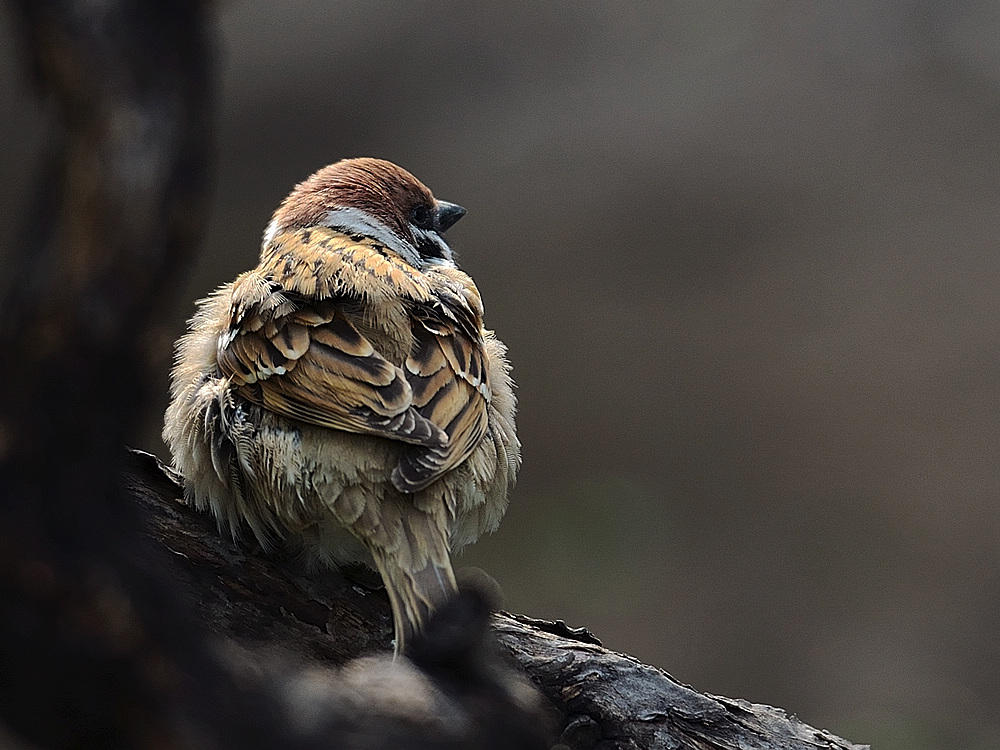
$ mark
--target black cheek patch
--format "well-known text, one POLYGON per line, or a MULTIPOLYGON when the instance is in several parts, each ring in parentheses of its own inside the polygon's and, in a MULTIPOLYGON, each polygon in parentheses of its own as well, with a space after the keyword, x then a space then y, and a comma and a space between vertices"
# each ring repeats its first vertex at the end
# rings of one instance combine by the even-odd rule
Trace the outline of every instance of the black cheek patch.
POLYGON ((447 257, 446 252, 440 245, 429 238, 417 235, 417 248, 419 255, 423 258, 445 259, 447 257))

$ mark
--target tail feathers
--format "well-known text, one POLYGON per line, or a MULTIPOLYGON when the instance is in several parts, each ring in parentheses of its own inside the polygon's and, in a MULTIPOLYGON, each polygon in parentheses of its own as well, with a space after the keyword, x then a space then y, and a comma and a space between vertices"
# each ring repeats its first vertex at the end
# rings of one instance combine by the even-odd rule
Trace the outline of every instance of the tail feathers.
POLYGON ((372 554, 389 596, 395 628, 395 654, 402 654, 407 644, 417 632, 423 631, 433 612, 459 591, 450 560, 449 548, 444 530, 429 516, 414 510, 406 524, 398 546, 390 550, 373 547, 372 554))

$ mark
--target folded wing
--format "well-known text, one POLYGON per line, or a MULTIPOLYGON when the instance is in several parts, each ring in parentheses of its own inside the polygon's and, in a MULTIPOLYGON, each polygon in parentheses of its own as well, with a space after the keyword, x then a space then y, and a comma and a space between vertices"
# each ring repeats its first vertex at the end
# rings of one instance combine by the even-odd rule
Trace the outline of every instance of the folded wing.
POLYGON ((412 492, 422 489, 442 474, 459 465, 469 456, 486 432, 488 419, 487 409, 490 393, 481 328, 478 319, 469 320, 470 311, 438 304, 422 307, 413 314, 414 350, 405 363, 406 375, 413 393, 413 405, 420 415, 442 429, 448 436, 448 444, 437 447, 408 447, 393 475, 393 481, 400 490, 412 492))
POLYGON ((281 415, 313 425, 356 433, 375 435, 409 444, 391 478, 400 492, 418 492, 466 459, 486 432, 489 389, 480 317, 456 295, 443 292, 430 302, 414 301, 411 310, 413 347, 402 368, 385 359, 356 328, 337 299, 303 301, 285 293, 277 283, 260 278, 237 281, 229 330, 219 339, 218 366, 243 398, 281 415))
POLYGON ((229 332, 220 340, 218 363, 223 375, 228 376, 239 395, 278 414, 313 425, 356 433, 377 435, 430 448, 444 447, 449 441, 444 431, 419 414, 412 404, 412 391, 402 370, 381 356, 366 338, 357 331, 333 299, 300 306, 288 300, 277 285, 272 283, 264 298, 235 314, 229 332))

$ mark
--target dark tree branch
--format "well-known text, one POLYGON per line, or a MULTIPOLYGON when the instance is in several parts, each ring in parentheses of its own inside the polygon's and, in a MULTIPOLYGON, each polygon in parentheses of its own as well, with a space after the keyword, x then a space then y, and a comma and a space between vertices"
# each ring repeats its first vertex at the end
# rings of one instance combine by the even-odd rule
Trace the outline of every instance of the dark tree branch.
MULTIPOLYGON (((779 709, 735 699, 705 695, 679 683, 662 671, 601 647, 587 631, 502 612, 494 616, 494 630, 503 646, 562 716, 562 741, 573 748, 741 748, 781 748, 789 750, 842 749, 861 747, 804 724, 779 709)), ((286 561, 265 557, 219 535, 212 520, 178 501, 180 488, 152 455, 135 453, 130 485, 148 514, 151 533, 176 555, 207 627, 239 644, 247 654, 264 653, 269 660, 279 651, 288 658, 319 664, 339 664, 351 657, 391 648, 392 625, 386 597, 349 584, 341 575, 305 576, 294 560, 286 561)))

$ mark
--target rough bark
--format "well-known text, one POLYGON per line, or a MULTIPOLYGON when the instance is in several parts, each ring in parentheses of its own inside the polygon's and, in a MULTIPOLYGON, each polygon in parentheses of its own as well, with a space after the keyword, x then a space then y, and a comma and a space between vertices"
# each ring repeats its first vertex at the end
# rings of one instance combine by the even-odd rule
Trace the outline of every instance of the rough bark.
MULTIPOLYGON (((561 742, 572 748, 680 748, 830 750, 862 747, 805 724, 778 709, 737 699, 707 695, 679 683, 663 671, 606 649, 587 630, 502 612, 493 615, 493 630, 505 650, 545 696, 559 716, 561 742)), ((174 476, 151 455, 134 453, 130 487, 147 512, 151 531, 178 559, 205 624, 214 632, 238 643, 244 654, 263 653, 272 660, 279 651, 287 658, 305 663, 341 665, 348 658, 391 649, 392 624, 387 601, 382 592, 355 585, 336 573, 308 577, 294 561, 269 558, 218 534, 213 520, 182 503, 174 476)))

